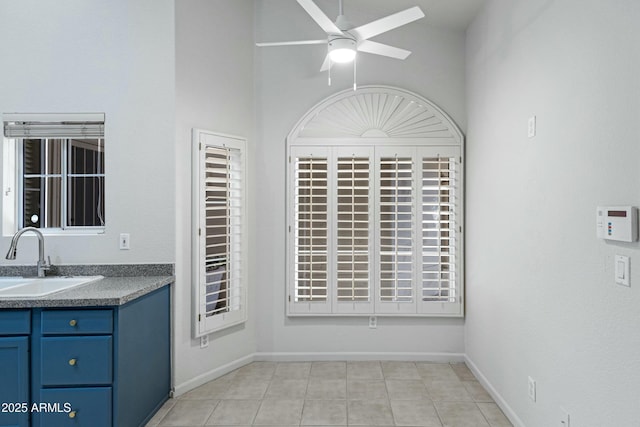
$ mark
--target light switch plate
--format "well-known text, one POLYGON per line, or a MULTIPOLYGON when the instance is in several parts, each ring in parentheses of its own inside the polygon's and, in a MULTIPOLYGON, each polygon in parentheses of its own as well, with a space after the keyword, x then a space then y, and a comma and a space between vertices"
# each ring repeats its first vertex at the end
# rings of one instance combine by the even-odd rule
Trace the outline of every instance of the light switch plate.
POLYGON ((536 136, 536 116, 534 115, 528 119, 528 138, 532 138, 536 136))
POLYGON ((616 284, 630 287, 630 258, 626 256, 616 255, 614 262, 615 280, 616 284))

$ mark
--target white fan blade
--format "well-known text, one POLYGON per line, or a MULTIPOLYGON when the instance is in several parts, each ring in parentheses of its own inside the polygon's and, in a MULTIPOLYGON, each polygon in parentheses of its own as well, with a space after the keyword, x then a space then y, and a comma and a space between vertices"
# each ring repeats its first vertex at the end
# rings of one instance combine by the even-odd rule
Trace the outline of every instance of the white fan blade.
POLYGON ((342 34, 342 32, 322 11, 312 0, 297 0, 298 2, 318 25, 328 34, 342 34))
POLYGON ((421 9, 417 6, 413 7, 377 20, 353 29, 349 31, 352 34, 356 35, 359 40, 364 40, 414 21, 419 19, 425 16, 421 9))
POLYGON ((380 55, 403 60, 407 58, 411 53, 410 51, 398 48, 384 44, 367 40, 362 40, 358 45, 357 50, 368 53, 380 55))
POLYGON ((321 67, 320 72, 323 72, 329 69, 330 65, 330 59, 328 54, 327 54, 323 63, 321 67))
POLYGON ((300 41, 278 42, 259 42, 255 45, 259 47, 276 46, 281 46, 304 45, 310 45, 323 44, 327 44, 327 39, 323 40, 304 40, 300 41))

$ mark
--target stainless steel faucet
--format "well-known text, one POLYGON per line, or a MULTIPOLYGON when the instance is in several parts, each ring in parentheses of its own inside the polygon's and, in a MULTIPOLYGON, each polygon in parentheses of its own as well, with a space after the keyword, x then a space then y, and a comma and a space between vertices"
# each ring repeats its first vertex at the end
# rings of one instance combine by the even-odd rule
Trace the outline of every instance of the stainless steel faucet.
POLYGON ((50 261, 45 260, 44 253, 44 237, 38 229, 34 227, 25 227, 14 234, 7 254, 5 259, 11 260, 15 260, 17 251, 17 245, 20 238, 25 232, 31 231, 37 235, 38 239, 39 258, 37 264, 37 273, 38 277, 45 277, 45 271, 51 268, 50 261))

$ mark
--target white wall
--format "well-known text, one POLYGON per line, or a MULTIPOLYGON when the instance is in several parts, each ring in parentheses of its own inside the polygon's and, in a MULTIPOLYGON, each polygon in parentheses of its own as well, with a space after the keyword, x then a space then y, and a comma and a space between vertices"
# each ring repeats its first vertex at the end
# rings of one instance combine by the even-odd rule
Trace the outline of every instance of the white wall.
POLYGON ((198 340, 192 340, 191 319, 191 183, 191 128, 199 128, 248 138, 248 190, 249 234, 255 234, 254 195, 253 187, 255 163, 255 143, 254 139, 255 119, 253 79, 253 2, 249 0, 177 0, 175 4, 176 12, 176 145, 175 159, 176 167, 175 179, 177 227, 176 232, 176 282, 174 322, 174 381, 179 394, 216 374, 221 367, 255 352, 255 290, 253 286, 253 265, 257 256, 251 245, 249 250, 250 270, 247 280, 250 292, 249 321, 244 325, 211 335, 209 348, 200 349, 198 340))
MULTIPOLYGON (((105 263, 156 263, 173 262, 174 256, 174 120, 174 49, 173 0, 118 0, 106 2, 97 0, 63 0, 52 2, 29 0, 3 0, 0 4, 0 58, 0 113, 21 112, 102 112, 106 113, 105 132, 105 210, 106 230, 103 235, 81 236, 53 236, 46 239, 46 251, 54 264, 105 263), (131 251, 120 251, 118 245, 119 234, 124 232, 131 234, 131 251)), ((35 238, 25 236, 26 241, 20 243, 17 262, 0 259, 1 264, 35 264, 37 256, 35 238)), ((8 248, 10 237, 0 238, 0 247, 8 248)))
POLYGON ((570 412, 572 427, 633 426, 640 420, 640 356, 640 273, 640 244, 606 242, 595 237, 595 206, 613 204, 640 205, 639 181, 640 177, 640 3, 635 0, 608 2, 596 0, 491 0, 467 32, 468 131, 467 136, 467 299, 466 354, 518 418, 517 423, 531 427, 559 425, 559 406, 570 412), (613 284, 613 260, 615 253, 631 256, 631 289, 613 284), (527 375, 537 380, 538 398, 535 404, 527 398, 527 375), (535 113, 539 130, 535 139, 527 139, 527 118, 535 113))
MULTIPOLYGON (((335 67, 332 73, 333 86, 327 87, 327 74, 318 72, 326 53, 326 46, 311 46, 256 48, 256 88, 259 140, 255 147, 255 209, 260 213, 253 242, 256 249, 256 284, 259 302, 255 309, 260 320, 258 327, 258 351, 265 353, 311 353, 351 352, 376 353, 386 352, 428 354, 442 353, 453 354, 463 352, 463 319, 418 319, 380 318, 377 330, 368 329, 368 318, 287 318, 285 312, 285 137, 300 118, 317 103, 337 92, 351 87, 353 80, 351 67, 335 67)), ((426 97, 444 109, 464 131, 466 123, 464 100, 464 35, 459 32, 434 28, 427 19, 380 36, 375 40, 412 50, 413 54, 405 62, 364 54, 358 60, 358 84, 382 84, 404 88, 426 97)), ((257 0, 256 5, 256 41, 320 39, 326 36, 297 3, 287 0, 257 0)), ((359 11, 349 16, 357 26, 381 17, 359 11)), ((330 17, 335 18, 336 1, 317 1, 330 17)))

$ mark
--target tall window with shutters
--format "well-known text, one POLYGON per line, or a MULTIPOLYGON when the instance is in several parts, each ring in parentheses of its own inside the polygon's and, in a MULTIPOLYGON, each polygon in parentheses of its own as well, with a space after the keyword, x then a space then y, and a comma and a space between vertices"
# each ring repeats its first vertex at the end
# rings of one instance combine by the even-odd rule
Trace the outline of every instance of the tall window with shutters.
POLYGON ((390 146, 384 143, 372 143, 349 147, 332 144, 308 146, 290 144, 289 150, 289 237, 288 241, 289 281, 288 314, 293 315, 375 315, 426 316, 458 316, 462 314, 460 231, 462 206, 461 156, 460 147, 420 146, 390 146))
POLYGON ((196 311, 194 321, 194 336, 201 336, 246 321, 246 269, 245 173, 246 141, 240 138, 194 129, 193 133, 194 207, 194 231, 193 235, 194 265, 194 296, 196 311))

